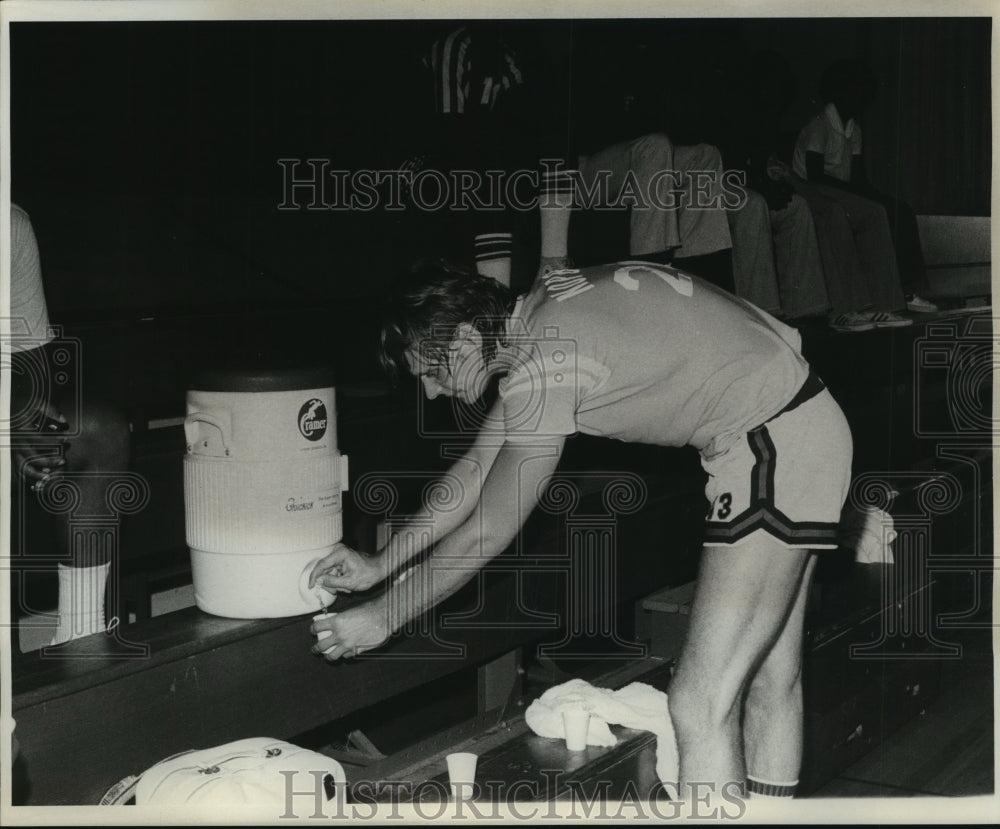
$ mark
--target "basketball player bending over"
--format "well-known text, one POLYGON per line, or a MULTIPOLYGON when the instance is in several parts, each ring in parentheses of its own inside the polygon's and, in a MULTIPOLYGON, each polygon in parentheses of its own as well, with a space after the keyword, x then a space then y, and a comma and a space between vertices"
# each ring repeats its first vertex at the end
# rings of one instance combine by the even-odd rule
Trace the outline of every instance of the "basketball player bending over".
MULTIPOLYGON (((668 692, 680 756, 681 795, 690 797, 689 784, 746 782, 751 793, 792 796, 800 772, 802 728, 801 656, 805 605, 817 548, 835 548, 837 525, 850 480, 852 439, 843 413, 801 355, 799 334, 753 306, 679 270, 650 263, 626 262, 578 270, 557 270, 538 279, 528 294, 518 297, 496 281, 443 265, 422 267, 394 295, 382 336, 386 363, 419 377, 429 398, 444 394, 471 403, 481 398, 491 377, 500 373, 499 396, 473 446, 450 472, 463 482, 464 498, 457 508, 434 513, 434 549, 418 567, 434 570, 422 593, 400 585, 316 625, 334 634, 315 648, 331 660, 369 650, 456 590, 512 542, 556 468, 567 435, 578 432, 643 443, 698 448, 708 479, 706 492, 711 507, 688 635, 668 692)), ((405 527, 372 556, 340 546, 318 563, 311 580, 333 591, 370 589, 420 551, 404 544, 405 527)))

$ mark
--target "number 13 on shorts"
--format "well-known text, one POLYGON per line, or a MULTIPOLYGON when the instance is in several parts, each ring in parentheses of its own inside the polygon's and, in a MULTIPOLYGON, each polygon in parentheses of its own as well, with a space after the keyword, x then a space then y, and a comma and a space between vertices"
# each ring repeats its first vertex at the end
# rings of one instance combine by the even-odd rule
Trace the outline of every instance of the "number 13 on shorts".
POLYGON ((732 516, 732 511, 733 497, 731 492, 725 492, 716 496, 710 506, 707 517, 710 520, 724 520, 732 516))

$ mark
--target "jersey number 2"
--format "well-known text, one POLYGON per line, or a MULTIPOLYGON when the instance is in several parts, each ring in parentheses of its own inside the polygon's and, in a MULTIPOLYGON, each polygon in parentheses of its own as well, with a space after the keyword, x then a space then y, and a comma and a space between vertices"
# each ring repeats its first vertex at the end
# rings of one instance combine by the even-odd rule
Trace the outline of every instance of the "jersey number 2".
POLYGON ((639 281, 633 274, 649 273, 658 277, 681 295, 687 297, 693 296, 693 282, 689 276, 673 269, 657 267, 648 263, 638 262, 622 262, 620 267, 615 270, 614 281, 629 291, 637 291, 639 287, 639 281))

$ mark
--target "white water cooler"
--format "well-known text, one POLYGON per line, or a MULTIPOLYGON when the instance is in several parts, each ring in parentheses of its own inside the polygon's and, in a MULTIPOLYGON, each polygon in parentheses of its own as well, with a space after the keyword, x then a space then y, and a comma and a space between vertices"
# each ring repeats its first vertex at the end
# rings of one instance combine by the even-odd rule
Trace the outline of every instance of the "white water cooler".
POLYGON ((220 371, 203 373, 188 390, 185 429, 187 448, 184 463, 186 538, 190 549, 196 605, 206 613, 233 618, 272 618, 319 612, 335 598, 323 589, 308 589, 308 578, 314 564, 342 538, 342 492, 347 489, 346 459, 337 450, 335 392, 330 371, 297 369, 272 371, 220 371))

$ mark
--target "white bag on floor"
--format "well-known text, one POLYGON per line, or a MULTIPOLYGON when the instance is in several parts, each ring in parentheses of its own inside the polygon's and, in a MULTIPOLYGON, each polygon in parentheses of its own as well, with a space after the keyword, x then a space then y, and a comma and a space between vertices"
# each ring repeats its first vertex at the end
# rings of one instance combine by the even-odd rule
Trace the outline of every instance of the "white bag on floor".
POLYGON ((163 760, 140 775, 122 780, 103 797, 100 805, 123 805, 134 795, 135 805, 272 806, 280 811, 285 809, 288 790, 307 791, 324 784, 328 800, 333 797, 336 786, 345 786, 346 779, 342 766, 334 759, 280 740, 259 737, 236 741, 208 749, 189 751, 163 760))

